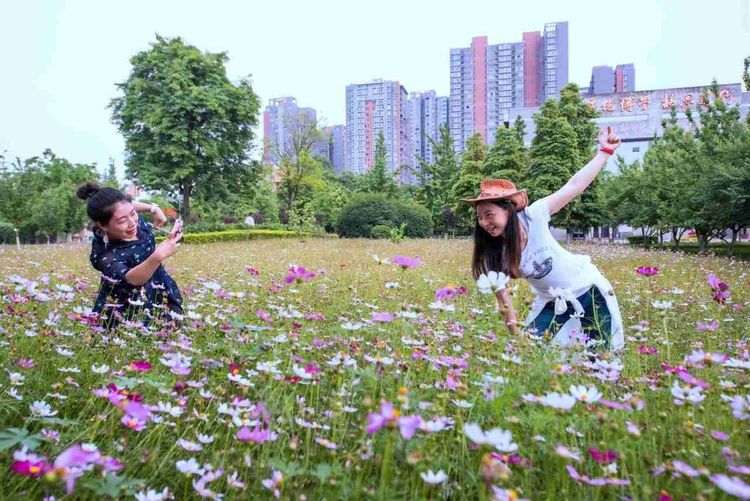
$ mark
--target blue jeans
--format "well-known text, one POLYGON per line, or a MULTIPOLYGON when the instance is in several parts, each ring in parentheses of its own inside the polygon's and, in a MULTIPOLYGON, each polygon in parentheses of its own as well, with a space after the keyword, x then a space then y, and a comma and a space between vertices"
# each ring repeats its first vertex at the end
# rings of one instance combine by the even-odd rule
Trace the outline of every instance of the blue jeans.
MULTIPOLYGON (((583 331, 589 339, 604 340, 605 347, 609 347, 611 332, 611 316, 604 297, 596 287, 592 286, 590 290, 581 295, 577 299, 581 304, 584 310, 584 315, 581 321, 583 331)), ((543 309, 528 326, 537 330, 536 335, 541 337, 546 331, 552 336, 556 335, 560 327, 568 321, 570 317, 575 311, 570 302, 566 311, 559 315, 555 315, 555 306, 553 301, 546 303, 543 309)))

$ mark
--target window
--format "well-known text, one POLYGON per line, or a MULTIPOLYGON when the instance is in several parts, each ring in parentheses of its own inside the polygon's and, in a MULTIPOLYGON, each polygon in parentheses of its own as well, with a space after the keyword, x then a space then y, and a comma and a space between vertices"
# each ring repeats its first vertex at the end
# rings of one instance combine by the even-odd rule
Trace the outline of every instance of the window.
POLYGON ((632 151, 635 153, 640 152, 640 147, 633 147, 632 151))

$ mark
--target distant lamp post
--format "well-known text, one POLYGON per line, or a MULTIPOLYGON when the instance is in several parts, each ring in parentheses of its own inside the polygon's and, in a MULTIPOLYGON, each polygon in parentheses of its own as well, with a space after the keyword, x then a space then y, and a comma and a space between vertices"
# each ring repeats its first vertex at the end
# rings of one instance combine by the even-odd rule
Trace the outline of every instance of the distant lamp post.
POLYGON ((16 241, 18 250, 20 251, 21 249, 20 241, 19 236, 19 232, 17 228, 14 228, 14 230, 16 234, 16 241))

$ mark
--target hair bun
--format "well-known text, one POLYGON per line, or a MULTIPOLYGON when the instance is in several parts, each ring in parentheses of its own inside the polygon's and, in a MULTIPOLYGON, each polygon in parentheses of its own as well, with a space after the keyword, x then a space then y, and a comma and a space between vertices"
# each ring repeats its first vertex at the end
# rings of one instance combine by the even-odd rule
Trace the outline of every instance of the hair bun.
POLYGON ((101 188, 97 182, 93 181, 90 181, 86 183, 81 185, 77 189, 77 197, 83 200, 86 200, 94 196, 101 188))

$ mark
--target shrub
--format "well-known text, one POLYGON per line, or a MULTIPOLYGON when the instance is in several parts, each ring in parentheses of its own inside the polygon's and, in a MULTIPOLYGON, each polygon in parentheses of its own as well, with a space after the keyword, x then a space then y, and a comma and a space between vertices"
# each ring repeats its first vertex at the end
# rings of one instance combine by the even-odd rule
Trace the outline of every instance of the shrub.
POLYGON ((405 223, 406 225, 404 236, 411 238, 430 238, 433 234, 433 225, 431 216, 429 210, 422 206, 415 203, 397 202, 394 205, 396 210, 397 216, 394 226, 399 227, 405 223))
POLYGON ((15 233, 14 226, 10 223, 4 222, 0 222, 0 244, 9 244, 15 242, 15 233))
POLYGON ((655 243, 658 241, 656 237, 649 237, 642 235, 632 235, 626 237, 630 245, 647 246, 655 243))
POLYGON ((397 212, 392 202, 388 201, 384 196, 377 194, 358 194, 343 208, 338 221, 338 233, 340 237, 353 238, 362 237, 366 238, 370 236, 373 227, 380 225, 391 226, 397 226, 396 222, 398 218, 397 212))
MULTIPOLYGON (((204 244, 222 242, 229 242, 277 238, 294 238, 300 236, 299 232, 284 230, 257 230, 233 230, 217 232, 191 233, 183 235, 183 242, 187 244, 204 244)), ((315 234, 314 236, 324 236, 328 238, 337 238, 336 234, 326 235, 319 235, 315 234)), ((165 236, 160 235, 156 237, 156 242, 158 243, 164 240, 165 236)), ((311 237, 310 232, 302 232, 301 236, 311 237)))
POLYGON ((375 239, 390 238, 392 227, 385 225, 377 225, 372 228, 370 233, 370 237, 375 239))

